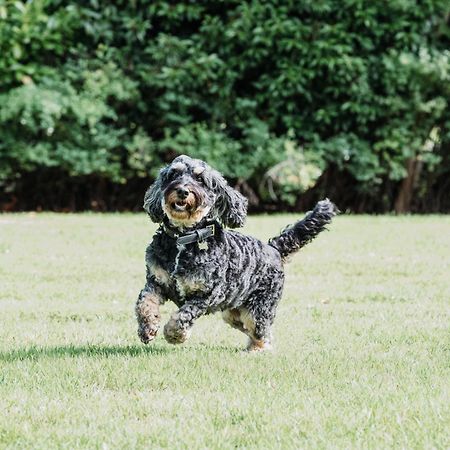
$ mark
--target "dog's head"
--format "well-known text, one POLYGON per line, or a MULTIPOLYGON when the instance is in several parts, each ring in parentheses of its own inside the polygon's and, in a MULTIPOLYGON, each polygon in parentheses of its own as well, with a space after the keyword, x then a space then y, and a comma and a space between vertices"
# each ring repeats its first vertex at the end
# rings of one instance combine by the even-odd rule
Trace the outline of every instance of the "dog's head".
POLYGON ((235 228, 243 226, 247 212, 247 199, 238 192, 229 186, 221 174, 202 161, 183 155, 174 159, 172 163, 161 170, 158 177, 145 194, 144 207, 153 222, 160 223, 166 216, 174 226, 182 228, 189 228, 200 222, 203 218, 208 217, 219 220, 225 226, 235 228))

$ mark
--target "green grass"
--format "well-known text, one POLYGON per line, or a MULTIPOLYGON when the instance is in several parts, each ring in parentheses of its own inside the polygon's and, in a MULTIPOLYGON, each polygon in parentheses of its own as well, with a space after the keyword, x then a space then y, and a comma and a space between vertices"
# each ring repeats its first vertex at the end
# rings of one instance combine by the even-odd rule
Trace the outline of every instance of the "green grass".
MULTIPOLYGON (((136 297, 144 282, 144 250, 155 229, 144 215, 19 215, 0 215, 0 448, 100 448, 225 448, 450 448, 449 348, 450 344, 450 217, 338 217, 330 230, 294 257, 287 267, 287 282, 274 329, 276 350, 268 354, 247 354, 241 351, 247 341, 244 336, 226 326, 218 315, 199 319, 189 342, 182 346, 169 346, 161 336, 147 348, 137 340, 133 308, 136 297)), ((295 216, 251 217, 244 231, 265 240, 295 220, 295 216)), ((162 311, 166 319, 174 307, 167 303, 162 311)))

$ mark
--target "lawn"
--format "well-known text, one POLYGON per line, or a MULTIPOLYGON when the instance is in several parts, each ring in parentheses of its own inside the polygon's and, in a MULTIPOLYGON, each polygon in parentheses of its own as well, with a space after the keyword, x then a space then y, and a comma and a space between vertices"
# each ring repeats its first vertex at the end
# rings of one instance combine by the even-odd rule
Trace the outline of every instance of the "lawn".
MULTIPOLYGON (((89 215, 19 214, 0 216, 0 448, 75 449, 192 448, 312 448, 450 448, 450 216, 402 217, 339 216, 328 231, 294 257, 287 267, 287 282, 274 329, 275 351, 264 354, 243 353, 246 337, 226 326, 218 315, 199 319, 190 341, 181 346, 170 346, 160 335, 152 345, 144 346, 138 341, 133 310, 135 299, 144 282, 144 249, 156 227, 143 215, 89 215)), ((250 217, 244 232, 266 240, 296 218, 291 215, 250 217)), ((166 319, 174 307, 166 303, 162 312, 166 319)))

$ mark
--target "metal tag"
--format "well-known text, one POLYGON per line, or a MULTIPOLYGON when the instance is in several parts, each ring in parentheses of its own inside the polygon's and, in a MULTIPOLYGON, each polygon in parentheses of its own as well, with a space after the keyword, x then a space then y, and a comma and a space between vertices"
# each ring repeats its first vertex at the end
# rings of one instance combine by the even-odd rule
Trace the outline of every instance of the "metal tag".
POLYGON ((198 246, 199 250, 208 250, 209 247, 207 242, 205 241, 201 242, 198 242, 198 246))

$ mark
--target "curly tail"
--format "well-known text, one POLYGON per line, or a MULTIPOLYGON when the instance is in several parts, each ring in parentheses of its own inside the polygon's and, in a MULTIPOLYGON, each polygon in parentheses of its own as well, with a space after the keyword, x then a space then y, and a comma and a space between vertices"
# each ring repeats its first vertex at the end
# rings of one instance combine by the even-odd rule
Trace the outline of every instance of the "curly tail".
POLYGON ((317 203, 313 211, 309 212, 304 219, 284 229, 280 235, 269 240, 269 245, 277 249, 284 261, 291 254, 297 251, 310 242, 321 232, 326 229, 326 225, 330 223, 333 217, 339 212, 337 208, 328 198, 317 203))

